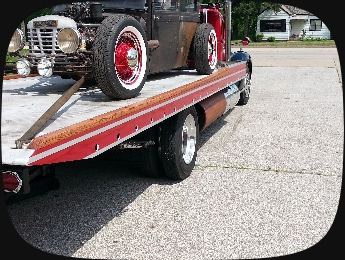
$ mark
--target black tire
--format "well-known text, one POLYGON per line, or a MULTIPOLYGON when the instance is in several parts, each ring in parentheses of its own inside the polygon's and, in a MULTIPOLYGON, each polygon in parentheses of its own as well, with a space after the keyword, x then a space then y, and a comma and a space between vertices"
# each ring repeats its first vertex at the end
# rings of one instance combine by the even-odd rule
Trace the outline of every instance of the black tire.
POLYGON ((237 104, 238 105, 240 106, 245 105, 248 103, 250 97, 251 83, 251 72, 248 66, 247 65, 247 70, 245 78, 242 79, 240 83, 240 89, 243 89, 241 93, 240 94, 240 98, 237 104))
POLYGON ((139 141, 154 141, 156 144, 149 145, 145 148, 140 148, 139 159, 139 163, 140 171, 146 176, 154 178, 160 177, 165 175, 165 172, 162 161, 159 154, 159 147, 160 147, 159 143, 160 129, 159 125, 156 125, 148 129, 137 135, 135 139, 139 141))
POLYGON ((218 61, 217 56, 217 37, 214 28, 211 24, 206 23, 202 23, 197 27, 194 38, 194 62, 196 71, 200 74, 208 75, 212 73, 216 67, 218 61))
POLYGON ((199 142, 199 129, 197 113, 194 107, 191 107, 184 110, 170 118, 162 122, 161 141, 161 157, 165 171, 166 177, 177 180, 183 180, 190 176, 195 164, 199 142))
POLYGON ((103 93, 113 99, 125 99, 132 98, 138 95, 142 89, 147 77, 148 69, 147 46, 147 42, 144 30, 136 19, 132 16, 120 14, 115 14, 104 19, 96 32, 94 47, 94 75, 95 79, 103 93))

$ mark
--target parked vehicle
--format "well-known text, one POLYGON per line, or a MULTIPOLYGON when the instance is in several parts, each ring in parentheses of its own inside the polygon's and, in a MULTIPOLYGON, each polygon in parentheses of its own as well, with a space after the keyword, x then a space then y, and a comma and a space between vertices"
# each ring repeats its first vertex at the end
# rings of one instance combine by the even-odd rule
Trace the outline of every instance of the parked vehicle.
POLYGON ((103 92, 108 96, 115 99, 125 99, 137 96, 143 88, 147 75, 167 70, 187 67, 195 69, 198 73, 207 75, 211 74, 218 64, 218 60, 225 60, 225 23, 223 16, 215 11, 212 15, 207 15, 211 19, 219 19, 221 28, 213 28, 219 24, 208 22, 204 16, 200 16, 204 11, 205 7, 200 7, 198 0, 171 0, 166 1, 156 0, 128 0, 122 1, 77 2, 53 6, 52 14, 35 18, 27 23, 27 37, 30 53, 22 56, 17 52, 24 47, 24 32, 17 28, 9 47, 8 51, 21 57, 16 64, 18 74, 25 77, 33 71, 38 72, 43 77, 58 75, 64 78, 72 78, 77 80, 84 76, 91 81, 95 80, 103 92))
MULTIPOLYGON (((17 81, 13 80, 4 81, 3 88, 1 145, 2 149, 2 170, 4 191, 8 197, 23 194, 29 194, 34 186, 47 180, 54 179, 54 164, 92 158, 110 149, 140 148, 141 172, 150 177, 165 176, 172 179, 182 180, 188 177, 194 168, 199 142, 199 134, 226 112, 238 105, 246 105, 250 96, 252 68, 251 56, 241 49, 235 53, 230 50, 229 30, 230 2, 224 7, 218 4, 202 5, 196 0, 164 1, 160 3, 154 1, 128 0, 120 1, 74 3, 53 7, 53 14, 33 19, 27 24, 30 54, 21 56, 17 63, 18 73, 25 77, 35 68, 43 78, 52 77, 51 82, 68 77, 77 78, 76 82, 63 94, 49 91, 55 83, 48 84, 34 80, 17 81), (93 86, 101 90, 100 94, 89 88, 81 89, 86 79, 98 82, 93 86), (19 86, 24 95, 13 95, 19 86)), ((9 50, 16 54, 22 47, 23 32, 17 29, 9 45, 9 50)))

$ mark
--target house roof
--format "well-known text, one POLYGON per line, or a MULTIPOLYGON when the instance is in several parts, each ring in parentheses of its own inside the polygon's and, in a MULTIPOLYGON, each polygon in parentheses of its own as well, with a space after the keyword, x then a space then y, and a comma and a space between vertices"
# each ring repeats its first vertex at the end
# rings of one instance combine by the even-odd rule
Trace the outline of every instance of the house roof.
POLYGON ((300 8, 288 5, 282 5, 281 8, 290 15, 310 15, 313 14, 300 8))

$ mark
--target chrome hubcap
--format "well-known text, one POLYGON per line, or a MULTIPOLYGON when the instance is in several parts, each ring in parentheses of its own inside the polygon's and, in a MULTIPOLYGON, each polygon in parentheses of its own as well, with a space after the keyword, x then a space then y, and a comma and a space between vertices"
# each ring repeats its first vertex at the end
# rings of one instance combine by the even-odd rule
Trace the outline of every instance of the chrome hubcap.
POLYGON ((245 79, 245 93, 246 97, 248 97, 250 93, 250 89, 251 83, 250 75, 251 74, 247 73, 245 79))
POLYGON ((195 153, 196 147, 196 124, 194 118, 191 114, 189 114, 186 119, 182 128, 182 153, 183 159, 186 164, 189 164, 193 159, 195 153))
POLYGON ((138 61, 138 53, 136 49, 132 48, 128 51, 127 56, 128 66, 132 68, 133 68, 137 65, 138 61))

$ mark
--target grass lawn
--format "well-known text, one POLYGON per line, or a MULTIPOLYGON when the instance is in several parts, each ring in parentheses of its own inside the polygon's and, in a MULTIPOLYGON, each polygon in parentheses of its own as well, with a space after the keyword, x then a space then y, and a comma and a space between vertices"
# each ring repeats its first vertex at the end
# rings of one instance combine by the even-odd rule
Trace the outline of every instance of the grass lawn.
MULTIPOLYGON (((270 42, 266 41, 258 42, 250 42, 248 46, 249 47, 336 47, 335 41, 333 40, 306 40, 300 41, 296 40, 298 41, 278 41, 270 42)), ((241 42, 241 40, 232 40, 232 46, 243 46, 241 42)))

